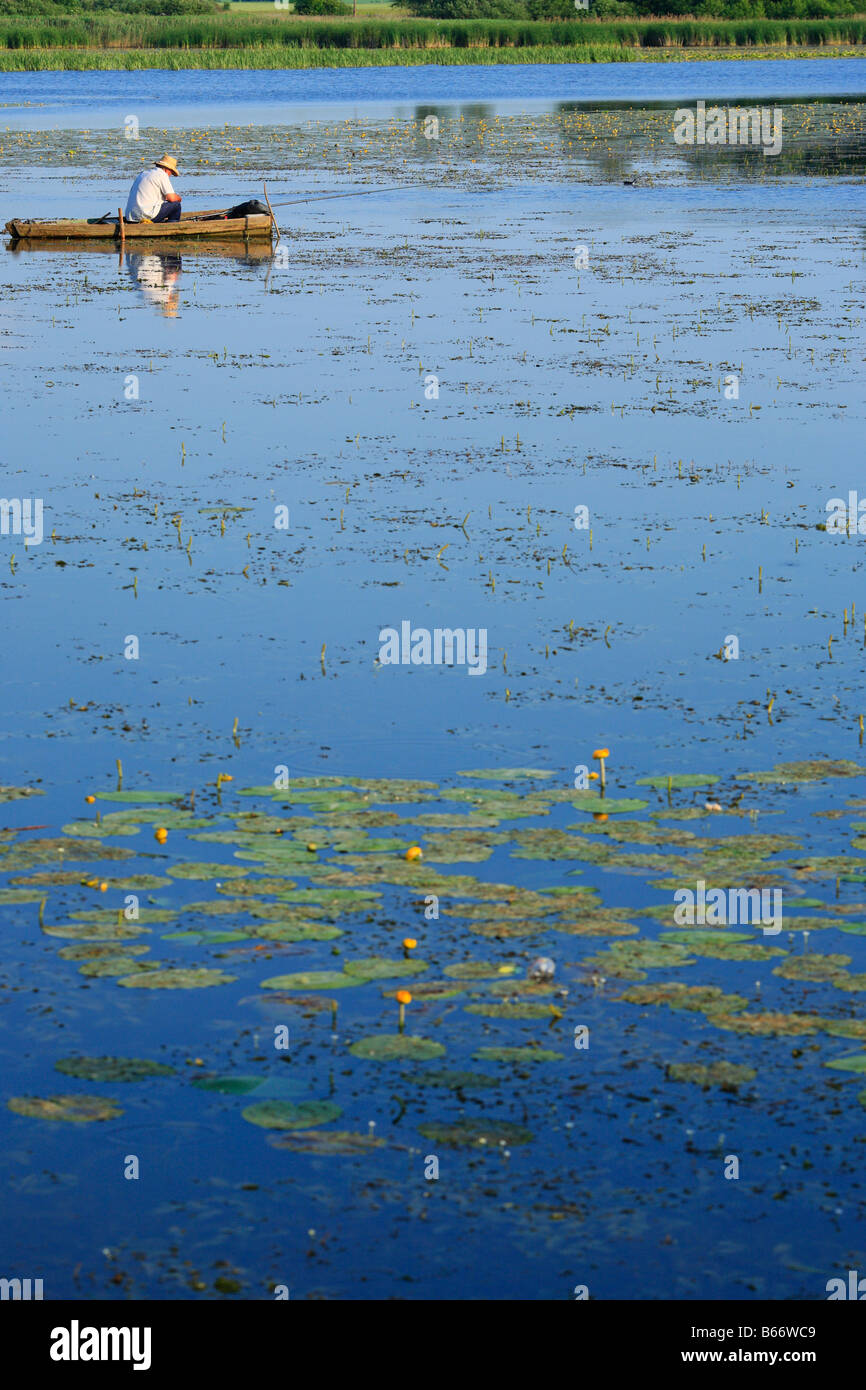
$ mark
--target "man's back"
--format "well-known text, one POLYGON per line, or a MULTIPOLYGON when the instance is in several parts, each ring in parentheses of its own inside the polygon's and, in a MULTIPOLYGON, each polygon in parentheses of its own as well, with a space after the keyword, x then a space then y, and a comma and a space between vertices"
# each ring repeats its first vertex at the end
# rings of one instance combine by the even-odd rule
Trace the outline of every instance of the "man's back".
POLYGON ((146 219, 151 220, 157 216, 167 195, 172 193, 171 181, 167 172, 162 167, 155 167, 141 172, 135 179, 131 188, 124 215, 125 221, 136 222, 146 219))

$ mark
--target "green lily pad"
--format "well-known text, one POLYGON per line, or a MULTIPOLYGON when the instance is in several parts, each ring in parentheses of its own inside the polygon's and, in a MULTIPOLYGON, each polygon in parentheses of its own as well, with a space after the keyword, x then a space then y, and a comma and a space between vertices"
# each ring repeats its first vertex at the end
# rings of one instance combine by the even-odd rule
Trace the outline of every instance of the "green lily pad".
POLYGON ((765 946, 757 943, 745 934, 697 928, 691 932, 687 930, 661 933, 659 940, 680 945, 695 955, 719 959, 759 961, 786 954, 784 949, 777 946, 765 946))
POLYGON ((302 1014, 311 1015, 327 1012, 336 1006, 336 1001, 322 996, 300 996, 278 993, 270 994, 249 996, 241 1000, 241 1004, 252 1003, 271 1012, 288 1008, 298 1009, 302 1014))
POLYGON ((192 1085, 198 1089, 229 1095, 257 1093, 261 1098, 280 1099, 298 1093, 304 1086, 300 1080, 279 1076, 264 1077, 230 1074, 228 1075, 207 1075, 194 1078, 192 1085))
POLYGON ((551 928, 554 932, 579 936, 596 937, 620 937, 638 934, 639 928, 629 921, 618 918, 603 911, 590 911, 582 915, 578 921, 568 922, 558 921, 551 923, 551 928))
POLYGON ((813 982, 833 982, 840 977, 845 977, 846 973, 845 967, 851 963, 851 957, 837 954, 825 954, 823 955, 800 955, 791 957, 773 970, 773 974, 789 979, 813 982))
POLYGON ((747 1066, 718 1061, 706 1065, 687 1063, 677 1063, 669 1064, 666 1070, 667 1078, 673 1081, 686 1082, 700 1085, 705 1090, 717 1085, 724 1091, 734 1092, 741 1086, 755 1079, 757 1071, 747 1066))
POLYGON ((328 1123, 339 1117, 342 1112, 342 1108, 329 1101, 310 1101, 295 1103, 278 1100, 266 1100, 247 1107, 241 1112, 244 1119, 262 1128, 284 1130, 313 1128, 319 1125, 328 1123))
POLYGON ((250 939, 250 933, 241 930, 233 931, 206 931, 185 930, 165 934, 161 939, 167 941, 179 941, 208 946, 213 945, 230 944, 250 939))
POLYGON ((712 1021, 718 1026, 728 1030, 755 1036, 796 1036, 817 1032, 821 1026, 821 1020, 809 1015, 768 1011, 761 1013, 742 1013, 713 1016, 712 1021))
POLYGON ((400 1058, 421 1061, 444 1055, 446 1050, 442 1044, 426 1038, 402 1034, 381 1034, 358 1040, 349 1047, 349 1051, 355 1056, 366 1059, 384 1061, 400 1058))
POLYGON ((103 1057, 74 1057, 61 1059, 55 1063, 55 1069, 63 1074, 90 1081, 105 1082, 131 1082, 174 1074, 176 1070, 171 1066, 144 1059, 105 1056, 103 1057))
POLYGON ((88 942, 98 942, 134 940, 144 934, 150 934, 150 928, 138 924, 123 922, 119 923, 116 922, 93 926, 82 924, 66 924, 58 926, 45 926, 41 929, 46 936, 88 942))
MULTIPOLYGON (((114 908, 76 911, 70 914, 74 921, 95 926, 104 924, 109 925, 116 924, 122 909, 114 908)), ((177 917, 177 911, 159 908, 139 908, 137 918, 129 925, 135 925, 139 923, 164 923, 172 921, 177 917)))
POLYGON ((200 1077, 195 1078, 192 1083, 196 1088, 217 1092, 221 1094, 247 1094, 258 1089, 262 1082, 261 1077, 230 1075, 228 1076, 200 1077))
POLYGON ((26 787, 0 786, 0 802, 7 802, 32 796, 45 794, 41 789, 26 787))
POLYGON ((412 976, 424 972, 428 967, 427 962, 419 960, 392 960, 382 957, 370 957, 346 961, 344 965, 345 973, 352 976, 358 976, 365 980, 400 978, 412 976))
POLYGON ((462 777, 498 781, 512 781, 522 779, 544 779, 551 778, 554 774, 549 770, 545 770, 521 768, 505 768, 503 769, 480 769, 465 771, 459 771, 457 775, 462 777))
POLYGON ((866 1052, 848 1055, 825 1063, 825 1066, 831 1069, 861 1074, 866 1072, 866 1052))
MULTIPOLYGON (((116 957, 120 948, 112 944, 79 944, 60 948, 58 954, 60 958, 76 961, 82 961, 116 957)), ((130 958, 149 953, 151 947, 143 945, 124 945, 122 949, 125 958, 130 958)))
POLYGON ((573 808, 586 813, 596 814, 600 813, 617 815, 630 814, 646 809, 649 804, 646 800, 635 798, 625 798, 603 797, 596 792, 577 792, 569 799, 573 808))
POLYGON ((72 836, 88 836, 96 838, 115 836, 131 836, 140 833, 141 826, 132 823, 112 824, 105 821, 99 822, 93 821, 79 820, 65 824, 62 828, 65 834, 72 836))
POLYGON ((516 965, 508 963, 500 964, 489 962, 481 962, 470 961, 446 966, 443 973, 447 976, 460 980, 497 979, 513 974, 516 969, 516 965))
MULTIPOLYGON (((266 896, 273 895, 292 889, 297 885, 289 878, 263 877, 250 877, 238 882, 221 883, 215 890, 219 893, 239 899, 249 896, 256 897, 261 894, 266 896)), ((244 869, 245 873, 249 874, 250 870, 244 869)))
POLYGON ((704 1013, 715 1012, 733 1012, 746 1008, 748 1000, 738 995, 726 995, 719 986, 689 986, 676 981, 634 986, 626 989, 618 997, 621 1001, 641 1005, 656 1005, 665 1004, 672 1008, 704 1013))
POLYGON ((236 978, 216 969, 196 968, 169 968, 119 978, 118 985, 129 987, 156 989, 185 989, 209 987, 231 982, 236 978))
POLYGON ((32 903, 41 901, 46 896, 42 892, 20 888, 0 888, 0 906, 6 905, 32 903))
POLYGON ((744 773, 738 775, 738 780, 748 780, 768 784, 803 783, 819 781, 828 778, 861 776, 866 774, 866 768, 849 760, 810 760, 778 763, 769 771, 744 773))
POLYGON ((550 1050, 528 1046, 488 1046, 477 1049, 472 1055, 475 1060, 521 1063, 527 1062, 532 1063, 548 1062, 563 1059, 563 1054, 550 1050))
POLYGON ((499 1078, 469 1071, 453 1070, 431 1071, 427 1069, 412 1073, 404 1073, 402 1079, 417 1085, 431 1086, 455 1091, 485 1089, 499 1084, 499 1078))
POLYGON ((13 852, 4 861, 4 871, 13 871, 47 863, 84 861, 88 862, 115 861, 134 857, 134 850, 115 846, 95 845, 89 840, 76 838, 60 837, 33 839, 17 843, 13 852))
POLYGON ((673 789, 691 788, 715 784, 719 779, 718 775, 686 773, 655 775, 636 779, 636 786, 648 786, 665 791, 669 786, 673 789))
POLYGON ((167 870, 168 874, 173 878, 188 880, 205 880, 230 879, 245 876, 249 870, 244 866, 235 864, 196 862, 187 862, 170 866, 167 870))
POLYGON ((143 962, 131 955, 119 953, 84 962, 79 968, 79 973, 87 977, 117 977, 155 970, 159 968, 160 962, 143 962))
POLYGON ((429 1122, 418 1126, 419 1133, 434 1143, 450 1147, 499 1147, 519 1145, 529 1142, 533 1137, 530 1131, 522 1126, 505 1122, 474 1120, 459 1120, 449 1123, 429 1122))
POLYGON ((332 989, 360 985, 366 981, 362 978, 355 978, 342 972, 321 970, 298 972, 271 977, 261 982, 261 987, 265 989, 332 989))
POLYGON ((866 1020, 862 1019, 830 1020, 826 1019, 822 1021, 822 1028, 828 1035, 856 1039, 866 1039, 866 1020))
POLYGON ((323 1156, 354 1156, 382 1148, 386 1145, 384 1139, 368 1134, 346 1131, 322 1131, 308 1130, 287 1133, 278 1137, 270 1137, 269 1144, 274 1148, 323 1156))
MULTIPOLYGON (((466 987, 464 983, 445 979, 447 980, 413 982, 411 988, 413 1000, 436 999, 443 999, 455 997, 464 991, 466 987)), ((401 986, 397 988, 383 990, 382 995, 386 998, 394 998, 406 986, 401 986)))
POLYGON ((79 1123, 112 1119, 122 1115, 123 1111, 112 1101, 102 1097, 89 1095, 61 1095, 44 1098, 30 1097, 13 1097, 7 1103, 9 1109, 19 1115, 46 1120, 79 1123))
POLYGON ((553 1004, 548 1004, 523 1002, 519 1001, 491 1004, 484 1003, 465 1006, 465 1012, 490 1017, 506 1019, 534 1019, 551 1018, 560 1013, 553 1004))
POLYGON ((164 803, 177 801, 183 797, 184 793, 176 791, 126 790, 116 790, 96 793, 98 800, 128 803, 164 803))
POLYGON ((519 922, 497 921, 472 921, 469 928, 473 933, 489 939, 498 940, 506 940, 533 937, 551 929, 551 925, 541 921, 519 922))
POLYGON ((266 940, 294 942, 309 940, 321 942, 334 939, 344 934, 342 930, 330 924, 320 923, 265 922, 255 924, 249 935, 266 940))

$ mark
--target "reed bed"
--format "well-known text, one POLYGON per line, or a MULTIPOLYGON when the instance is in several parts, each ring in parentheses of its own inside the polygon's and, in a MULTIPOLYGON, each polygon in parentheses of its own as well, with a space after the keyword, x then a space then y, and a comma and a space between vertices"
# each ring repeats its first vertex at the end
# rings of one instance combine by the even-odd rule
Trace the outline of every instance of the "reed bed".
POLYGON ((165 66, 180 53, 186 59, 180 66, 291 66, 290 53, 302 49, 307 56, 298 66, 309 66, 311 53, 318 50, 331 56, 349 50, 395 54, 437 50, 460 50, 468 56, 455 61, 476 62, 480 52, 495 51, 499 62, 509 50, 554 50, 569 56, 552 60, 536 57, 529 61, 610 61, 596 55, 627 49, 749 48, 767 46, 785 49, 862 45, 866 40, 866 18, 845 18, 814 20, 649 20, 550 22, 541 21, 315 20, 285 24, 271 17, 201 16, 156 16, 116 13, 56 18, 0 18, 0 66, 6 69, 81 66, 85 55, 95 60, 86 66, 165 66), (76 50, 73 63, 64 60, 64 50, 76 50), (151 62, 153 54, 163 54, 165 61, 151 62), (130 54, 132 62, 120 62, 123 54, 130 54), (17 54, 27 61, 9 62, 17 54), (219 62, 220 53, 232 59, 219 62), (254 55, 254 63, 241 60, 254 55))
POLYGON ((0 50, 0 71, 86 70, 90 71, 159 69, 164 70, 268 70, 440 65, 497 65, 617 62, 635 61, 635 51, 625 47, 583 45, 579 47, 546 46, 503 49, 485 47, 421 49, 290 48, 275 45, 243 49, 147 50, 100 52, 95 50, 55 49, 16 51, 0 50))

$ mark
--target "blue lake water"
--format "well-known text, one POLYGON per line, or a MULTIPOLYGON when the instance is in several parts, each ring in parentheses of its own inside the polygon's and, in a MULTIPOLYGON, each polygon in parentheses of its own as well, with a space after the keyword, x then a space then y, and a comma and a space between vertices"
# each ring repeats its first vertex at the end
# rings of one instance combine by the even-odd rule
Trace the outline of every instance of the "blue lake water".
POLYGON ((827 1067, 862 1047, 863 897, 863 536, 825 531, 830 500, 863 489, 863 60, 267 73, 9 74, 3 81, 3 216, 94 216, 116 207, 140 164, 175 149, 186 206, 221 207, 268 187, 282 231, 279 247, 7 246, 0 313, 4 408, 1 496, 43 501, 44 539, 0 534, 3 658, 0 785, 41 792, 0 804, 2 1174, 17 1199, 4 1215, 7 1274, 45 1278, 47 1297, 268 1298, 275 1283, 300 1297, 571 1298, 577 1283, 599 1298, 823 1298, 827 1279, 864 1261, 858 1156, 863 1114, 856 1071, 827 1067), (337 1023, 302 982, 274 992, 263 981, 380 957, 402 962, 405 935, 422 961, 406 1029, 444 1047, 442 1059, 374 1061, 349 1050, 358 1040, 396 1031, 398 974, 335 990, 337 1023), (741 951, 671 941, 674 883, 781 887, 786 925, 778 936, 732 922, 741 951), (783 153, 676 147, 667 104, 786 98, 783 153), (487 667, 382 663, 383 630, 485 629, 487 667), (241 1111, 263 1100, 331 1102, 343 1113, 316 1126, 375 1141, 283 1149, 241 1111), (111 1098, 123 1114, 77 1125, 6 1107, 9 1100, 72 1094, 111 1098), (174 1066, 173 1075, 135 1082, 73 1078, 54 1064, 76 1056, 141 1058, 174 1066), (119 758, 125 791, 173 790, 160 843, 150 805, 107 837, 93 820, 130 807, 97 797, 116 789, 119 758), (121 985, 150 954, 165 968, 224 971, 214 988, 157 990, 121 985), (626 991, 663 983, 723 990, 731 1012, 677 1006, 626 991), (148 875, 140 937, 111 937, 133 875, 148 875), (574 777, 606 746, 607 802, 580 804, 574 777), (149 950, 99 977, 61 949, 93 945, 111 963, 127 941, 149 950), (519 981, 536 1015, 481 1013, 507 979, 519 981), (308 778, 361 778, 344 806, 308 799, 308 778), (479 960, 494 972, 455 994, 420 987, 479 960), (671 1066, 746 1067, 737 1084, 676 1079, 671 1066), (226 891, 240 866, 265 904, 255 917, 226 891), (535 956, 554 958, 555 988, 535 995, 525 976, 535 956), (423 1069, 476 1072, 463 1089, 423 1084, 423 1069), (245 1095, 191 1084, 226 1075, 263 1083, 245 1095), (307 901, 310 928, 336 926, 342 937, 292 938, 307 901), (480 1055, 488 1047, 554 1051, 556 1059, 480 1055), (276 897, 275 874, 325 897, 276 897), (305 195, 353 190, 364 197, 282 206, 305 195), (490 781, 464 773, 518 768, 538 775, 490 781), (346 909, 327 890, 379 893, 346 909), (127 113, 139 113, 140 141, 124 138, 127 113), (255 935, 271 911, 284 936, 255 935), (469 1147, 461 1123, 483 1127, 469 1147))

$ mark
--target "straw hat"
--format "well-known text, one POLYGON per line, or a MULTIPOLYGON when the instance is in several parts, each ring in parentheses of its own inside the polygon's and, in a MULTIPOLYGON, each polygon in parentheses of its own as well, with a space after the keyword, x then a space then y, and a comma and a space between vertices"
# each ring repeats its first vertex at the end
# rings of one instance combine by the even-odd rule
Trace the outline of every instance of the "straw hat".
POLYGON ((178 166, 174 157, 169 155, 165 155, 155 162, 156 167, 161 167, 167 170, 174 175, 178 175, 178 166))

